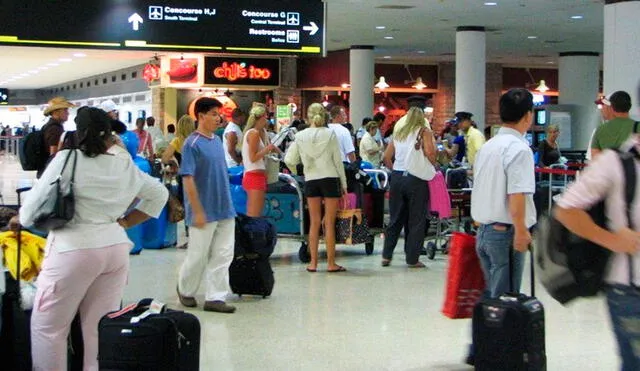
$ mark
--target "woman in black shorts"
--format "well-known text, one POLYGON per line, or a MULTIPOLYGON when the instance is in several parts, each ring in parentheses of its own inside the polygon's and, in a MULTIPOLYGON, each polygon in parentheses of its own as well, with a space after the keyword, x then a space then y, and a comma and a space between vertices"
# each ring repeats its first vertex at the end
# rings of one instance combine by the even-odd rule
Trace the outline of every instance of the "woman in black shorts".
POLYGON ((309 245, 311 259, 306 271, 311 272, 317 272, 319 236, 323 219, 322 208, 324 202, 324 234, 327 251, 327 272, 344 272, 345 268, 335 263, 335 229, 336 217, 341 197, 346 201, 347 187, 345 173, 337 138, 331 129, 327 128, 327 112, 320 103, 313 103, 308 110, 308 118, 309 128, 296 134, 296 139, 289 148, 285 157, 286 166, 296 174, 296 166, 300 163, 304 164, 305 180, 305 194, 307 198, 310 217, 309 245))

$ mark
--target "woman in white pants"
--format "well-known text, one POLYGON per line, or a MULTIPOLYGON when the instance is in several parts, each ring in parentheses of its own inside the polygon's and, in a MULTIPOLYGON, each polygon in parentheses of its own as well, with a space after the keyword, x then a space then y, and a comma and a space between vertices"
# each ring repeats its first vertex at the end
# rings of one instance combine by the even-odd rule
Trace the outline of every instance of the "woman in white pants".
POLYGON ((98 370, 98 322, 103 315, 119 308, 129 268, 129 251, 132 245, 124 229, 140 223, 152 216, 159 216, 168 198, 168 192, 161 183, 140 171, 129 156, 115 156, 108 147, 112 133, 108 116, 97 108, 81 107, 76 116, 78 149, 70 155, 69 150, 60 151, 47 167, 39 181, 25 197, 25 202, 20 211, 20 223, 26 227, 32 226, 39 207, 47 196, 49 184, 55 180, 61 172, 68 154, 71 158, 62 177, 64 185, 69 181, 75 157, 75 181, 73 185, 75 204, 75 213, 71 221, 64 226, 49 233, 42 270, 37 280, 38 287, 34 303, 31 324, 33 370, 65 370, 67 366, 67 337, 73 317, 80 312, 84 345, 84 370, 98 370), (140 200, 133 211, 122 217, 136 197, 140 200))

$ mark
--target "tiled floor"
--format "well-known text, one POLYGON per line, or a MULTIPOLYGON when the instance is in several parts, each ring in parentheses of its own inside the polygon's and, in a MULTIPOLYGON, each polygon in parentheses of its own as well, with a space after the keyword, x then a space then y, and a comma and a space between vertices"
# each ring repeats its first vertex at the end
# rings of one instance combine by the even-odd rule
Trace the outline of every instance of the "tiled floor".
MULTIPOLYGON (((298 242, 281 239, 272 258, 276 281, 272 297, 266 299, 247 297, 230 299, 238 309, 235 314, 228 315, 204 312, 200 309, 192 311, 200 318, 202 329, 201 370, 407 370, 469 370, 462 362, 470 336, 470 320, 449 320, 441 314, 446 270, 446 256, 438 254, 435 261, 427 261, 428 269, 410 270, 405 267, 401 246, 391 267, 380 267, 380 241, 378 237, 374 256, 365 255, 363 247, 339 247, 338 262, 348 268, 348 272, 339 274, 307 273, 297 258, 298 242)), ((567 308, 561 306, 548 297, 542 288, 538 287, 538 295, 546 307, 548 370, 616 370, 619 363, 603 299, 583 300, 567 308)), ((125 304, 146 297, 154 297, 180 309, 175 293, 177 272, 186 252, 173 249, 156 251, 144 250, 140 256, 132 256, 129 284, 125 291, 125 304)), ((18 180, 25 177, 16 164, 1 163, 3 194, 7 197, 18 180)), ((527 273, 523 287, 530 285, 527 273)))

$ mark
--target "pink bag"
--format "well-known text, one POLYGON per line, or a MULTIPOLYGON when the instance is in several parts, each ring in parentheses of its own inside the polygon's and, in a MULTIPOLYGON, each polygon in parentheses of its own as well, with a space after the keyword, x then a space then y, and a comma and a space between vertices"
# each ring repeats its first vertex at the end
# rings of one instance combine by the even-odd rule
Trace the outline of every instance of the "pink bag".
POLYGON ((438 212, 438 218, 443 219, 449 218, 452 216, 451 201, 446 185, 445 178, 442 173, 443 172, 438 171, 433 179, 428 182, 430 195, 429 196, 429 212, 438 212))

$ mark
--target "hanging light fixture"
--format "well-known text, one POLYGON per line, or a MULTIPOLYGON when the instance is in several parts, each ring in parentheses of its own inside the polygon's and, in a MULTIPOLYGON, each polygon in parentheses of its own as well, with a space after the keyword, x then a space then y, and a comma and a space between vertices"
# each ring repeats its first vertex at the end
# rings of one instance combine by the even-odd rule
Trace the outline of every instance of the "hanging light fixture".
POLYGON ((427 87, 427 85, 423 83, 422 79, 421 77, 417 77, 416 81, 414 85, 412 85, 412 87, 418 90, 421 90, 427 87))
POLYGON ((386 88, 390 87, 386 82, 384 75, 379 78, 379 80, 375 85, 375 87, 381 90, 383 90, 386 88))
POLYGON ((547 86, 545 82, 545 80, 540 80, 540 82, 538 86, 535 90, 543 93, 549 90, 550 90, 547 86))

